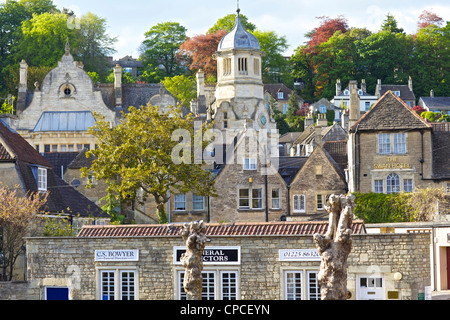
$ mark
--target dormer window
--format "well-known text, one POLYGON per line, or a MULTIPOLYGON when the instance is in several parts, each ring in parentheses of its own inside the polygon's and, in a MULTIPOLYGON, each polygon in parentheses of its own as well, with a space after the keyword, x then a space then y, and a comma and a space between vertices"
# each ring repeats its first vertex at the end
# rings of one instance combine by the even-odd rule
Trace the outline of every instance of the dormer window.
POLYGON ((398 97, 402 96, 401 95, 400 91, 393 91, 394 94, 398 97))
POLYGON ((345 90, 344 93, 344 95, 348 96, 350 94, 349 90, 345 90))
POLYGON ((362 90, 358 90, 358 95, 361 95, 359 96, 363 95, 363 91, 362 90))
POLYGON ((278 92, 278 99, 284 99, 284 92, 278 92))
POLYGON ((45 168, 38 167, 37 170, 37 179, 38 191, 43 192, 47 192, 47 169, 45 168))

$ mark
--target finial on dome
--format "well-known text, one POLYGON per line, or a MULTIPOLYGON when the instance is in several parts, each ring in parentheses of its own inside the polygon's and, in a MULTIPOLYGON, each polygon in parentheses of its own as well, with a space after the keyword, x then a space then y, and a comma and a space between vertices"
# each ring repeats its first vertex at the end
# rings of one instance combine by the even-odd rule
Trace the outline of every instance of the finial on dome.
POLYGON ((69 39, 67 36, 65 47, 65 55, 70 55, 70 48, 69 39))
POLYGON ((237 14, 239 17, 240 14, 240 10, 241 12, 239 5, 239 0, 237 0, 237 14))

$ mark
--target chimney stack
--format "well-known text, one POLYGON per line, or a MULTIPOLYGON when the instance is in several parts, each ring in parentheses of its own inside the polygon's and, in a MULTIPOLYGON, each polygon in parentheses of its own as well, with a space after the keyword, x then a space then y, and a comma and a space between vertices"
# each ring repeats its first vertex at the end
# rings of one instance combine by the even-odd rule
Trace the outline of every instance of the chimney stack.
POLYGON ((197 97, 205 95, 205 75, 202 69, 199 69, 196 75, 197 81, 197 97))
POLYGON ((342 92, 341 83, 340 79, 337 79, 336 88, 336 96, 339 96, 341 93, 342 92))
POLYGON ((28 88, 27 84, 28 78, 28 66, 25 60, 22 60, 20 64, 20 72, 19 85, 17 103, 16 110, 17 108, 17 114, 18 114, 22 113, 25 109, 26 100, 26 96, 28 88))
POLYGON ((365 79, 362 79, 361 88, 361 89, 363 93, 367 93, 367 88, 365 79))
POLYGON ((358 94, 357 81, 352 80, 349 85, 350 93, 350 103, 349 110, 350 108, 349 121, 349 126, 351 127, 359 120, 360 116, 360 98, 358 94))
POLYGON ((115 107, 117 116, 120 116, 120 111, 122 111, 122 75, 123 69, 118 63, 114 68, 114 74, 115 80, 114 84, 115 102, 115 107))
POLYGON ((413 84, 411 76, 409 76, 408 85, 410 91, 413 92, 413 84))
POLYGON ((430 92, 430 97, 433 98, 434 98, 434 92, 433 88, 430 92))
POLYGON ((375 93, 379 99, 381 96, 381 88, 382 90, 381 83, 381 79, 378 79, 376 88, 375 93))

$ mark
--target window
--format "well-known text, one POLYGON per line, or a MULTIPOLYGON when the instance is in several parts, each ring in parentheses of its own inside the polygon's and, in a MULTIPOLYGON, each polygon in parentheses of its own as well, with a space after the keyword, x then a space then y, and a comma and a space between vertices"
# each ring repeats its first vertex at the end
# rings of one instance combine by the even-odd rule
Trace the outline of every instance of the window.
POLYGON ((366 112, 369 111, 371 105, 370 102, 365 102, 365 110, 366 112))
POLYGON ((307 271, 303 270, 296 271, 285 271, 284 276, 284 298, 287 300, 321 300, 320 289, 318 283, 317 276, 318 272, 314 270, 307 271), (306 281, 304 284, 303 279, 306 275, 306 281), (305 294, 303 294, 303 288, 305 285, 305 294))
POLYGON ((44 152, 46 153, 50 153, 51 149, 51 145, 44 145, 44 152))
POLYGON ((307 298, 309 300, 321 300, 320 288, 318 282, 317 271, 308 271, 307 274, 308 279, 307 298))
POLYGON ((260 75, 260 60, 255 58, 254 61, 254 74, 256 75, 260 75))
POLYGON ((384 193, 383 180, 375 180, 374 183, 374 192, 377 193, 384 193))
POLYGON ((317 196, 317 210, 324 210, 324 202, 323 195, 319 194, 317 196))
POLYGON ((404 179, 403 182, 403 191, 406 192, 413 192, 413 180, 411 179, 404 179))
POLYGON ((261 209, 263 208, 262 203, 262 198, 263 190, 261 189, 240 189, 239 192, 239 209, 261 209))
POLYGON ((396 174, 390 174, 387 178, 387 194, 398 193, 400 192, 400 179, 398 175, 396 174))
POLYGON ((249 195, 249 189, 240 189, 239 192, 239 208, 242 209, 248 209, 250 208, 249 195))
POLYGON ((261 209, 263 208, 262 203, 262 189, 253 189, 252 192, 252 208, 255 209, 261 209))
POLYGON ((238 68, 239 74, 243 75, 247 75, 248 74, 247 59, 248 58, 238 58, 238 68))
MULTIPOLYGON (((218 299, 225 300, 238 300, 238 271, 220 271, 219 276, 220 279, 217 279, 217 271, 207 271, 202 272, 202 276, 203 280, 202 285, 202 300, 214 300, 218 299), (219 287, 217 287, 217 283, 221 283, 219 287)), ((181 300, 186 300, 187 296, 184 290, 183 284, 185 271, 180 271, 178 274, 178 298, 181 300)))
POLYGON ((323 174, 323 166, 321 165, 316 165, 315 168, 315 172, 316 176, 322 176, 323 174))
POLYGON ((231 74, 231 58, 225 58, 223 61, 223 75, 226 76, 231 74))
POLYGON ((283 114, 287 114, 287 113, 289 106, 288 104, 284 104, 283 107, 283 114))
POLYGON ((41 191, 46 192, 47 190, 47 169, 43 168, 37 168, 37 177, 38 177, 37 181, 38 187, 38 191, 41 191))
POLYGON ((56 153, 58 150, 58 145, 52 145, 51 148, 51 152, 56 153))
POLYGON ((400 133, 398 134, 394 134, 394 154, 406 154, 406 134, 404 133, 400 133))
POLYGON ((284 99, 284 92, 278 92, 277 97, 278 95, 278 99, 284 99))
POLYGON ((327 112, 326 106, 324 105, 320 105, 319 110, 320 113, 322 114, 326 114, 327 112))
POLYGON ((227 129, 228 127, 228 114, 229 113, 225 112, 223 114, 223 125, 224 129, 227 129))
POLYGON ((100 270, 100 300, 136 300, 136 296, 137 292, 136 287, 136 270, 100 270))
POLYGON ((391 152, 390 145, 391 147, 390 140, 390 134, 379 134, 378 137, 378 153, 381 154, 390 154, 391 152))
POLYGON ((306 211, 305 208, 305 195, 294 195, 294 212, 300 213, 304 213, 306 211))
POLYGON ((280 189, 272 189, 272 209, 280 209, 280 189))
POLYGON ((257 170, 257 159, 255 158, 248 158, 244 159, 244 170, 257 170))
POLYGON ((286 272, 285 275, 285 299, 288 300, 302 300, 302 272, 286 272))
POLYGON ((174 210, 177 211, 185 211, 186 209, 186 195, 184 194, 179 194, 174 196, 174 210))
POLYGON ((398 97, 402 96, 401 95, 400 91, 393 91, 394 94, 398 97))
POLYGON ((205 197, 194 194, 193 193, 192 200, 193 210, 204 210, 204 198, 205 197))

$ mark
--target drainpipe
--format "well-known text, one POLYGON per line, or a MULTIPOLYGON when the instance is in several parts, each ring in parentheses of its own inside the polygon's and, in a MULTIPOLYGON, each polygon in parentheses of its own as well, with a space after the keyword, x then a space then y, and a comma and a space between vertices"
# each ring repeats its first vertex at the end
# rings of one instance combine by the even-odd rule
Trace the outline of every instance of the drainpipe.
POLYGON ((268 203, 268 182, 267 173, 267 169, 266 167, 265 182, 265 218, 266 222, 269 222, 268 203))

